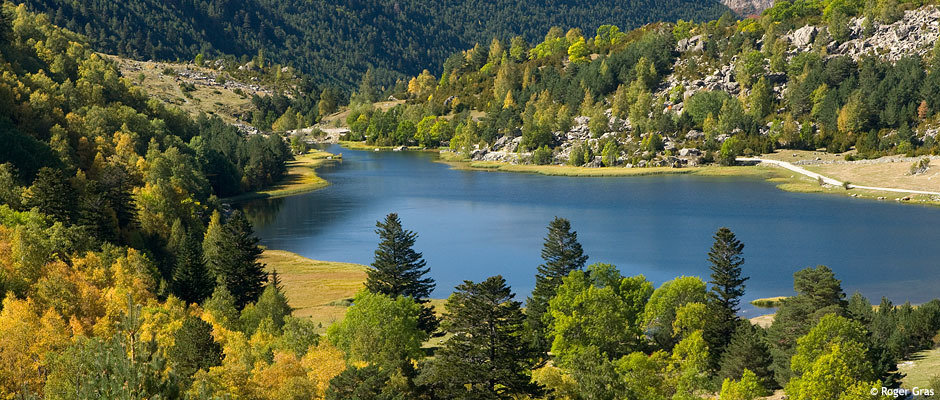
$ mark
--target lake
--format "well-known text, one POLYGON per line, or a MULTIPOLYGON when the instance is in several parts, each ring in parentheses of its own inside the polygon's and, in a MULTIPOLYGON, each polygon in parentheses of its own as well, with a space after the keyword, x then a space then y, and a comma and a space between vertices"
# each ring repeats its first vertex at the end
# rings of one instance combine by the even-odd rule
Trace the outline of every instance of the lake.
MULTIPOLYGON (((724 225, 732 229, 744 244, 744 274, 749 276, 745 300, 792 294, 792 274, 801 268, 822 264, 834 269, 848 295, 859 290, 876 304, 884 295, 896 302, 922 302, 940 296, 940 208, 821 195, 784 192, 761 179, 736 177, 660 176, 616 178, 554 177, 531 174, 455 170, 435 160, 431 153, 351 151, 334 145, 326 150, 343 154, 343 162, 319 169, 319 174, 333 185, 304 195, 250 202, 244 206, 255 225, 256 233, 269 248, 287 250, 313 259, 370 264, 378 241, 374 224, 389 212, 398 212, 406 228, 419 233, 415 248, 424 254, 437 285, 434 297, 446 298, 462 280, 478 281, 497 274, 503 275, 523 302, 532 289, 547 225, 554 215, 570 219, 590 262, 615 264, 626 275, 643 274, 657 285, 684 274, 708 278, 707 254, 715 231, 724 225)), ((744 314, 758 312, 747 304, 744 314)))

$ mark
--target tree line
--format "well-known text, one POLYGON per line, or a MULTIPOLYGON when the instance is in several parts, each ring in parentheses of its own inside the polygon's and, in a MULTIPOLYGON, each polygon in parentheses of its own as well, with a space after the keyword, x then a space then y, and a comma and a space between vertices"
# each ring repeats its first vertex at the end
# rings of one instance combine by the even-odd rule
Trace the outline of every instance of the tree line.
MULTIPOLYGON (((934 104, 940 85, 940 43, 925 55, 911 54, 894 61, 875 55, 856 57, 830 54, 830 49, 848 40, 835 26, 855 17, 864 18, 863 38, 874 31, 873 24, 889 24, 903 16, 903 10, 924 5, 916 1, 830 2, 780 2, 759 18, 736 21, 728 16, 713 21, 653 24, 624 33, 615 25, 603 25, 593 31, 550 29, 540 42, 529 42, 523 37, 493 39, 488 46, 480 44, 446 58, 439 76, 426 71, 392 89, 395 97, 409 102, 388 112, 353 106, 349 121, 353 139, 379 144, 431 146, 443 144, 463 153, 493 145, 500 138, 521 138, 520 152, 546 151, 551 163, 576 117, 587 117, 590 137, 572 146, 579 152, 568 161, 577 166, 609 150, 604 165, 633 164, 676 155, 676 149, 665 149, 664 142, 704 151, 703 162, 733 163, 735 155, 771 152, 775 149, 823 149, 838 153, 854 148, 857 157, 866 158, 890 154, 936 154, 940 145, 928 131, 935 123, 939 105, 934 104), (686 85, 726 66, 737 91, 707 90, 686 85), (795 51, 784 35, 806 24, 825 26, 808 51, 795 51), (439 135, 414 131, 420 121, 446 119, 449 127, 439 135), (695 37, 701 48, 677 51, 677 42, 695 37)), ((535 153, 531 162, 540 161, 535 153)))
POLYGON ((439 64, 452 52, 496 36, 523 35, 532 40, 546 25, 581 26, 588 29, 614 21, 631 27, 662 20, 715 18, 727 9, 719 3, 672 0, 665 2, 635 1, 628 7, 613 3, 583 1, 540 3, 462 1, 444 4, 415 1, 402 1, 392 4, 376 1, 345 2, 255 0, 237 3, 215 0, 187 0, 164 4, 145 1, 131 1, 118 4, 106 1, 74 2, 59 0, 30 0, 25 3, 34 11, 46 13, 55 24, 85 35, 102 51, 138 59, 188 60, 200 53, 212 58, 227 55, 244 63, 261 50, 275 63, 294 66, 315 78, 318 83, 352 90, 361 76, 371 68, 380 84, 389 87, 397 80, 439 64))

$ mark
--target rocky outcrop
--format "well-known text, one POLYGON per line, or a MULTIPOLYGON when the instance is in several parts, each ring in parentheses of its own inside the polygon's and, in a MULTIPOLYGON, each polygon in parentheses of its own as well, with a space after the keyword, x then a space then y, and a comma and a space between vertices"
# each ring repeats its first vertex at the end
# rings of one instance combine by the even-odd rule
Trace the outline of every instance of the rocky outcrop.
POLYGON ((772 7, 774 4, 775 0, 723 0, 720 2, 739 15, 744 17, 758 15, 766 9, 772 7))
POLYGON ((798 49, 805 49, 812 45, 819 30, 814 26, 809 25, 799 28, 790 35, 791 44, 798 49))
POLYGON ((831 55, 847 55, 857 59, 865 55, 874 55, 890 61, 896 61, 905 56, 922 56, 932 49, 933 45, 940 35, 940 10, 932 6, 904 12, 904 17, 894 23, 885 25, 873 23, 871 27, 871 32, 866 32, 865 18, 855 18, 850 22, 851 35, 852 39, 840 44, 831 44, 829 49, 831 55))

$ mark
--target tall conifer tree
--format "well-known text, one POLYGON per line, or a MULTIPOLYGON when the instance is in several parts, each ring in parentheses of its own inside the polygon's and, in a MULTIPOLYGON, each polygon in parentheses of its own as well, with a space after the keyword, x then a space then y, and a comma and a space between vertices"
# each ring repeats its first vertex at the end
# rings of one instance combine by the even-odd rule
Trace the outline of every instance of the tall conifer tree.
POLYGON ((571 230, 570 222, 566 219, 556 217, 549 224, 541 255, 545 263, 539 266, 536 276, 536 284, 531 296, 527 301, 526 316, 526 325, 529 338, 533 348, 543 353, 547 353, 552 343, 547 337, 550 316, 547 312, 549 301, 556 295, 556 289, 562 284, 562 278, 569 275, 571 271, 583 269, 588 258, 577 239, 577 232, 571 230))
POLYGON ((708 254, 711 272, 710 289, 708 296, 708 303, 712 322, 707 324, 703 333, 712 354, 712 366, 716 368, 721 355, 730 342, 737 326, 740 298, 744 295, 745 281, 749 278, 742 276, 742 267, 744 261, 742 254, 744 246, 730 229, 722 226, 714 236, 714 243, 708 254))
POLYGON ((453 335, 438 352, 434 360, 419 379, 432 385, 437 395, 442 398, 471 398, 484 399, 513 398, 518 395, 533 394, 534 388, 528 373, 533 366, 531 352, 522 337, 524 318, 520 302, 513 300, 514 295, 501 276, 494 276, 480 283, 466 281, 458 286, 446 305, 445 330, 453 335))
POLYGON ((211 295, 215 286, 215 282, 210 275, 202 255, 202 248, 195 234, 189 233, 184 235, 176 250, 176 261, 173 273, 173 291, 175 295, 188 303, 200 303, 211 295))
POLYGON ((413 249, 417 234, 402 227, 401 221, 396 213, 389 213, 384 221, 376 222, 377 229, 374 231, 380 236, 380 242, 375 253, 375 259, 367 273, 366 288, 369 292, 385 294, 392 297, 403 296, 409 297, 424 305, 422 313, 419 319, 419 328, 430 334, 437 329, 438 321, 431 307, 426 304, 429 297, 435 286, 433 279, 424 277, 431 270, 426 267, 426 261, 422 258, 422 254, 413 249))
POLYGON ((223 226, 221 232, 213 232, 211 223, 204 243, 206 262, 219 284, 225 286, 235 299, 235 307, 240 310, 246 305, 256 301, 263 291, 267 278, 267 274, 264 270, 264 264, 257 262, 263 251, 258 245, 259 239, 253 235, 252 226, 243 213, 236 211, 223 226))

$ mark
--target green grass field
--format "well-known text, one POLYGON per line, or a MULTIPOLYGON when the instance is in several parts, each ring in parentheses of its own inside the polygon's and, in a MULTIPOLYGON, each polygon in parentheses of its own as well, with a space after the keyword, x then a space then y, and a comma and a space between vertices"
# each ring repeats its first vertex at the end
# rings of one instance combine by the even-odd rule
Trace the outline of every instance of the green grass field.
MULTIPOLYGON (((931 388, 932 382, 936 382, 940 381, 940 348, 922 351, 914 355, 911 360, 899 362, 898 364, 899 371, 905 374, 902 387, 910 389, 915 387, 924 388, 931 388)), ((936 393, 940 394, 940 387, 933 387, 936 393)))

